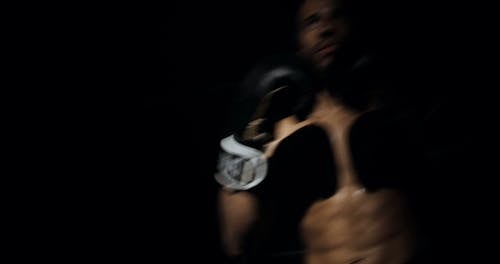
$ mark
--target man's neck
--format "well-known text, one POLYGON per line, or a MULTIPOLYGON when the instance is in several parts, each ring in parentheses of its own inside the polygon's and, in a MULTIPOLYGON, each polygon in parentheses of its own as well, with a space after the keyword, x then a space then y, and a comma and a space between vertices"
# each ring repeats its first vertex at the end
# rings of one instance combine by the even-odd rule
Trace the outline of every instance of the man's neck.
POLYGON ((317 102, 313 113, 311 116, 315 121, 321 124, 328 124, 328 126, 334 129, 338 133, 342 133, 347 131, 354 122, 362 113, 355 110, 349 107, 344 104, 338 99, 332 96, 326 91, 321 91, 317 96, 317 102))

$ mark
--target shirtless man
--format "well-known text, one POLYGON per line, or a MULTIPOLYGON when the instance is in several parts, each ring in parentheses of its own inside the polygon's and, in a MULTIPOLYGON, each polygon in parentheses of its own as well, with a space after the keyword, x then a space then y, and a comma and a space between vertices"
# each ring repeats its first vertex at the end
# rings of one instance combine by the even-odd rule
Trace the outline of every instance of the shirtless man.
MULTIPOLYGON (((331 177, 335 183, 331 185, 331 195, 313 198, 298 220, 297 227, 303 248, 298 251, 300 261, 309 264, 334 264, 371 263, 390 264, 409 263, 414 256, 415 246, 410 214, 403 195, 393 186, 366 187, 353 158, 352 130, 358 121, 378 106, 374 100, 360 108, 352 107, 330 90, 324 89, 317 93, 314 109, 306 121, 300 122, 294 117, 285 118, 277 124, 275 130, 275 141, 268 145, 266 155, 272 163, 272 155, 283 155, 282 145, 292 145, 298 148, 307 148, 303 140, 294 140, 306 127, 313 126, 321 128, 331 151, 331 168, 319 169, 318 173, 332 169, 331 177)), ((340 0, 305 0, 298 13, 298 35, 301 56, 310 60, 320 71, 326 71, 338 62, 351 33, 350 21, 343 15, 345 10, 340 0)), ((250 190, 246 191, 234 191, 226 188, 220 191, 220 212, 222 239, 227 256, 240 256, 245 254, 245 239, 254 225, 265 216, 261 209, 261 197, 250 190)), ((271 263, 280 262, 275 259, 263 261, 271 263)), ((321 133, 308 138, 322 138, 321 133)), ((284 203, 288 201, 276 199, 277 203, 284 203)), ((301 196, 300 189, 297 190, 296 196, 301 196)), ((297 162, 291 159, 290 166, 297 162)), ((281 210, 279 204, 274 210, 281 210)), ((280 228, 279 222, 273 226, 280 228)), ((297 155, 309 155, 307 152, 297 155)), ((265 179, 265 183, 274 179, 265 179)), ((293 261, 283 261, 289 264, 293 261)))

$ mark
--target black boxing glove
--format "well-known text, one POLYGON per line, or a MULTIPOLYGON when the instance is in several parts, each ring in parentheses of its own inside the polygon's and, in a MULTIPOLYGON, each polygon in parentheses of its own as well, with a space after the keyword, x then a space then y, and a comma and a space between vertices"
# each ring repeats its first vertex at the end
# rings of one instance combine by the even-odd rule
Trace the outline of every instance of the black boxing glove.
POLYGON ((239 100, 236 108, 239 108, 237 115, 239 119, 234 134, 235 138, 241 143, 256 149, 262 150, 263 146, 274 139, 273 133, 275 124, 279 121, 287 117, 294 115, 300 120, 304 120, 311 111, 314 103, 315 93, 318 80, 312 67, 305 61, 296 56, 274 57, 262 61, 253 68, 243 81, 238 96, 239 100))
POLYGON ((249 189, 262 181, 267 173, 267 161, 263 153, 265 145, 274 139, 274 127, 277 122, 287 117, 294 115, 300 120, 305 119, 312 109, 314 102, 315 94, 318 83, 315 74, 310 65, 296 56, 288 56, 286 57, 275 57, 264 60, 253 68, 243 81, 237 94, 238 99, 235 104, 234 111, 236 122, 233 134, 221 140, 221 150, 216 177, 217 181, 227 188, 242 190, 249 189))

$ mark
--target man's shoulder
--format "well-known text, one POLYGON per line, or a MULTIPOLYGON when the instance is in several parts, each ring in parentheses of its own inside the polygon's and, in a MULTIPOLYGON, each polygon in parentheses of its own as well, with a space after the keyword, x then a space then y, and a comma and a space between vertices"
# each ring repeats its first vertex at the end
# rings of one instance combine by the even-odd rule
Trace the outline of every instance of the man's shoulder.
POLYGON ((309 145, 313 142, 327 138, 326 132, 319 126, 314 124, 308 124, 298 129, 285 138, 281 141, 280 146, 294 146, 309 145))

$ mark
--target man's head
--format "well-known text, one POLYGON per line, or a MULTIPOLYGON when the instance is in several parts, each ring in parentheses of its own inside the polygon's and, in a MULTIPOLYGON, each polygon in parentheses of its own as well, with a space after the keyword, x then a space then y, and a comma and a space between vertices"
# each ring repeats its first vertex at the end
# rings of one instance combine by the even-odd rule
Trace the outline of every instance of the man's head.
POLYGON ((352 29, 351 24, 346 15, 346 8, 343 4, 343 0, 305 0, 301 7, 299 8, 297 17, 298 33, 298 42, 301 55, 312 62, 315 66, 322 70, 330 66, 337 58, 340 50, 346 45, 352 29))

